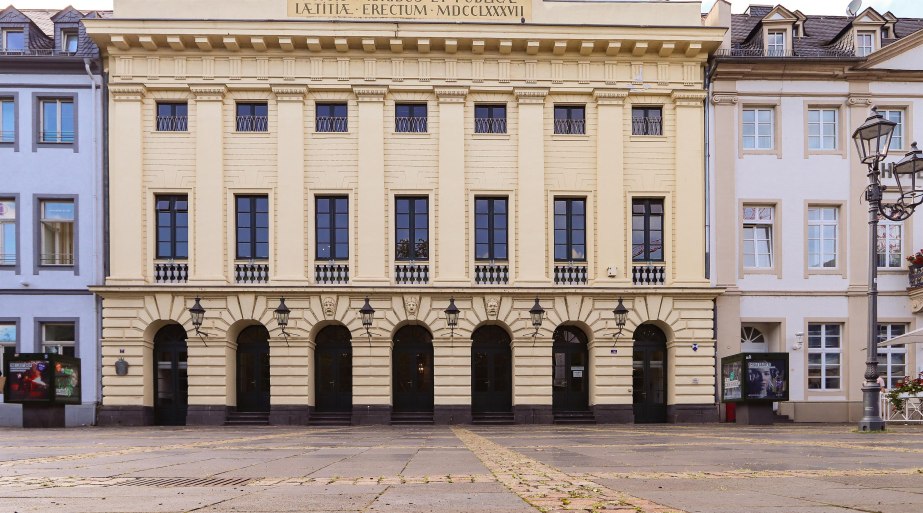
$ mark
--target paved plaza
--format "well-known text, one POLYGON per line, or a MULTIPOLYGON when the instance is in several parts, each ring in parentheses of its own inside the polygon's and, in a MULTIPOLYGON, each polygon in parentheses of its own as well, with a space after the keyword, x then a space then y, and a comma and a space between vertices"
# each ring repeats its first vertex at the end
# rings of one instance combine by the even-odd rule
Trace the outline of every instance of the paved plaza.
POLYGON ((894 426, 887 434, 859 434, 847 425, 788 425, 768 427, 603 425, 579 427, 535 426, 476 427, 470 426, 305 428, 166 428, 35 430, 5 430, 0 446, 0 513, 65 512, 469 512, 511 513, 581 511, 752 513, 768 511, 791 513, 838 513, 855 512, 910 513, 923 511, 923 427, 894 426))

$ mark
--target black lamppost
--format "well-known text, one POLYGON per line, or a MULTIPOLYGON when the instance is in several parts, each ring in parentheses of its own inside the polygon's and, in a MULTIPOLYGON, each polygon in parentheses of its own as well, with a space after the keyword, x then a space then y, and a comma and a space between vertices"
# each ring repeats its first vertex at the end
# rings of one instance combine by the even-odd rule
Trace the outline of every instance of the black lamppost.
POLYGON ((281 333, 286 339, 291 335, 285 331, 289 322, 290 314, 290 309, 286 306, 284 298, 280 298, 280 304, 274 311, 274 316, 278 326, 281 328, 281 333))
POLYGON ((201 306, 199 297, 194 298, 194 305, 188 309, 191 316, 193 326, 197 335, 201 337, 206 337, 209 335, 201 331, 201 327, 203 323, 206 310, 201 306))
POLYGON ((458 324, 458 319, 460 311, 456 306, 454 302, 454 297, 452 297, 448 306, 444 312, 446 316, 446 325, 450 328, 451 332, 450 336, 454 338, 454 330, 458 324))
POLYGON ((529 311, 531 319, 531 323, 535 330, 533 334, 533 346, 536 337, 543 322, 545 314, 544 308, 540 304, 539 299, 540 298, 536 297, 534 306, 529 311))
POLYGON ((879 165, 887 156, 896 123, 883 118, 874 107, 870 116, 852 135, 861 161, 868 166, 869 185, 866 189, 865 197, 869 204, 869 261, 867 348, 865 379, 863 387, 863 416, 859 422, 859 431, 883 431, 886 425, 881 417, 878 380, 877 285, 877 232, 879 216, 895 221, 907 220, 923 201, 923 190, 917 189, 915 174, 923 170, 921 155, 914 142, 913 148, 893 169, 896 185, 897 199, 893 202, 883 202, 883 193, 889 188, 881 184, 879 165))
POLYGON ((617 343, 618 338, 622 333, 625 326, 627 322, 627 316, 629 312, 627 308, 623 304, 622 298, 619 298, 617 307, 613 311, 618 331, 615 335, 616 341, 617 343))
POLYGON ((371 343, 371 335, 370 330, 372 326, 374 318, 375 311, 370 304, 368 297, 365 297, 365 302, 363 306, 359 311, 363 327, 364 327, 371 343))

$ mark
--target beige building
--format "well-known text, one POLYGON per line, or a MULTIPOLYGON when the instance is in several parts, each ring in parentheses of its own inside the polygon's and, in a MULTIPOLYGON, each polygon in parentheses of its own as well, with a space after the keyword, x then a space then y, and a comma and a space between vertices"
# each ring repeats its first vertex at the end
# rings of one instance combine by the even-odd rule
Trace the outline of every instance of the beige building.
POLYGON ((369 0, 196 2, 116 0, 113 19, 87 21, 87 30, 104 51, 109 78, 111 271, 98 293, 103 299, 103 424, 220 424, 230 420, 281 423, 336 422, 678 422, 716 419, 714 301, 719 292, 706 277, 705 103, 704 66, 727 29, 703 26, 699 3, 505 1, 429 3, 369 0), (358 314, 367 296, 376 314, 367 333, 358 314), (282 297, 292 314, 283 331, 273 317, 282 297), (199 335, 188 310, 198 297, 205 312, 199 335), (452 299, 460 311, 457 327, 449 327, 444 312, 452 299), (620 299, 629 311, 623 331, 612 313, 620 299), (529 314, 537 300, 546 313, 536 330, 529 314))

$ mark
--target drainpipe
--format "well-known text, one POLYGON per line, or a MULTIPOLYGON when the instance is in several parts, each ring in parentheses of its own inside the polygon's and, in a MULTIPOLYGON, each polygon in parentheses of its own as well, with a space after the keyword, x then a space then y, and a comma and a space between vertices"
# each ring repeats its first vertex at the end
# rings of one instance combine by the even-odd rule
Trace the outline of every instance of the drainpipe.
MULTIPOLYGON (((101 103, 99 99, 99 94, 101 85, 98 79, 93 73, 91 67, 93 61, 89 58, 84 58, 85 71, 92 83, 93 121, 93 135, 92 139, 93 157, 93 192, 94 226, 99 227, 102 220, 100 204, 102 170, 100 165, 101 161, 100 150, 100 116, 101 103)), ((102 302, 100 296, 95 296, 96 316, 96 349, 97 353, 96 364, 97 377, 96 382, 97 393, 96 398, 96 410, 101 406, 102 394, 102 356, 99 342, 102 334, 102 302)), ((100 262, 102 237, 103 230, 97 229, 94 239, 94 262, 100 262)), ((98 279, 102 271, 102 266, 96 264, 96 274, 98 279)), ((96 416, 94 413, 94 425, 96 416)))
MULTIPOLYGON (((707 93, 704 119, 705 141, 705 224, 707 241, 706 258, 706 279, 711 279, 710 273, 712 260, 714 256, 714 248, 712 244, 711 223, 711 206, 710 202, 712 195, 710 188, 711 184, 711 146, 710 119, 711 115, 710 100, 713 92, 712 67, 707 63, 705 73, 705 88, 707 93)), ((717 299, 713 299, 713 334, 716 344, 713 356, 715 404, 719 406, 719 419, 721 414, 720 409, 720 376, 719 361, 717 356, 718 348, 718 337, 717 332, 718 322, 717 299)))

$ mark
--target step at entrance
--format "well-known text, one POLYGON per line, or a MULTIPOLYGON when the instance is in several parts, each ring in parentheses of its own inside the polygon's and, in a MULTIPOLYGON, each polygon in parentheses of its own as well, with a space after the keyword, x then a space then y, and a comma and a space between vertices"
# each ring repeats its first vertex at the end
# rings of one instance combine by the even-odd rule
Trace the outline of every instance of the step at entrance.
POLYGON ((391 417, 391 425, 434 425, 433 412, 392 412, 391 417))
POLYGON ((510 412, 476 412, 472 414, 472 424, 477 425, 508 425, 515 424, 514 415, 510 412))
POLYGON ((352 423, 352 412, 312 412, 308 422, 312 426, 350 426, 352 423))
POLYGON ((230 412, 225 423, 226 426, 269 426, 269 412, 230 412))
POLYGON ((595 416, 593 412, 589 411, 559 411, 553 413, 553 424, 596 424, 595 416))

